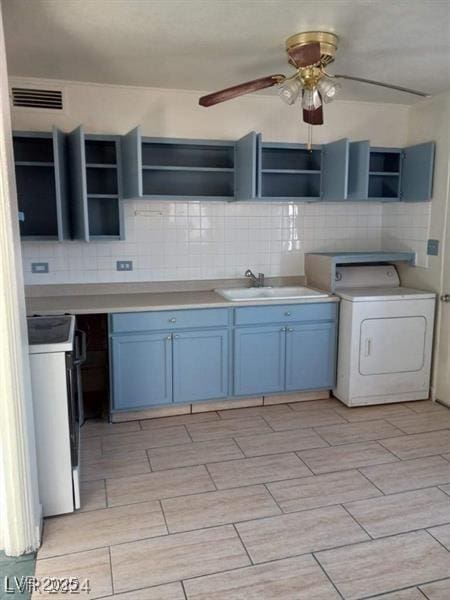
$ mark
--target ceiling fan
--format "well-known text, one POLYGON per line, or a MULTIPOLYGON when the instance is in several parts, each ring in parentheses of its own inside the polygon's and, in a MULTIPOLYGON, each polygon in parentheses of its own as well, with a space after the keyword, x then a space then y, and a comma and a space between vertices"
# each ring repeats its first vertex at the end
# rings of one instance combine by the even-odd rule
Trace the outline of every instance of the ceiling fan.
POLYGON ((202 106, 207 107, 250 93, 277 85, 279 95, 283 101, 292 106, 300 97, 303 111, 303 121, 311 125, 323 125, 323 104, 331 102, 335 98, 341 86, 337 79, 345 79, 379 86, 423 97, 429 97, 426 93, 398 86, 363 78, 337 74, 332 76, 326 72, 325 68, 334 61, 338 42, 338 37, 331 32, 311 31, 299 33, 289 37, 286 41, 286 50, 289 62, 296 70, 294 74, 290 76, 279 74, 269 75, 212 93, 200 98, 198 103, 202 106))

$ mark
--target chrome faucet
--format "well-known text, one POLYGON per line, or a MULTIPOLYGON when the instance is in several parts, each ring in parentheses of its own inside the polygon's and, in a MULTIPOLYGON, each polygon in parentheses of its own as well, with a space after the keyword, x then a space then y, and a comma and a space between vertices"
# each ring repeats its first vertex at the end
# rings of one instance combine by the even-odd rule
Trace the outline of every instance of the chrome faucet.
POLYGON ((252 287, 264 287, 264 283, 265 277, 263 273, 258 273, 258 277, 255 276, 253 272, 249 269, 245 272, 245 277, 246 277, 250 279, 252 283, 252 287))

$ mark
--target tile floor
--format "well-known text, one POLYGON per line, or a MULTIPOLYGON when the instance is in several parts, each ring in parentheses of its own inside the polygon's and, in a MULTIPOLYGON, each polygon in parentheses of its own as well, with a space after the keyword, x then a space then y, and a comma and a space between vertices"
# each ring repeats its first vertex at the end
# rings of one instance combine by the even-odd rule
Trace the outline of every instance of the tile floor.
POLYGON ((75 514, 47 519, 36 565, 37 576, 76 576, 90 579, 91 593, 84 597, 127 600, 355 600, 365 598, 391 600, 450 600, 450 410, 427 401, 349 409, 334 399, 186 415, 116 424, 88 421, 83 428, 82 509, 75 514))

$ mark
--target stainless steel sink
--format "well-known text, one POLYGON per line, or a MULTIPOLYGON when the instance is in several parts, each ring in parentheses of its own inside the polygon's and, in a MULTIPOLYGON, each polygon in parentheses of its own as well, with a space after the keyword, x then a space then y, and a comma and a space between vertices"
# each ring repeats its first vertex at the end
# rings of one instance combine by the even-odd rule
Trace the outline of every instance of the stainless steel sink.
POLYGON ((274 300, 302 299, 328 297, 328 293, 315 290, 310 288, 299 286, 293 287, 262 287, 240 288, 219 289, 213 290, 218 294, 224 298, 231 301, 274 300))

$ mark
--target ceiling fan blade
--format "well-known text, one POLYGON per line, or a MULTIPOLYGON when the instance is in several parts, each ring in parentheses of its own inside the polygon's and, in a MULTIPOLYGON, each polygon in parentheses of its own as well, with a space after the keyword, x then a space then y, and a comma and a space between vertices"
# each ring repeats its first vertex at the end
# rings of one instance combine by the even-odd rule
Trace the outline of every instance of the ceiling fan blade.
POLYGON ((292 63, 298 68, 304 68, 319 62, 321 58, 321 51, 319 42, 314 42, 309 44, 293 47, 287 50, 287 52, 292 63))
POLYGON ((365 83, 399 91, 415 95, 422 97, 430 97, 431 95, 423 92, 399 86, 384 83, 373 80, 345 75, 337 74, 331 77, 355 81, 365 83))
POLYGON ((315 125, 323 125, 323 109, 321 105, 319 108, 312 110, 303 109, 303 121, 308 124, 315 125))
POLYGON ((234 86, 209 94, 200 98, 199 103, 201 106, 208 107, 234 98, 243 95, 267 88, 282 82, 286 78, 281 73, 269 76, 263 77, 234 86))

